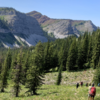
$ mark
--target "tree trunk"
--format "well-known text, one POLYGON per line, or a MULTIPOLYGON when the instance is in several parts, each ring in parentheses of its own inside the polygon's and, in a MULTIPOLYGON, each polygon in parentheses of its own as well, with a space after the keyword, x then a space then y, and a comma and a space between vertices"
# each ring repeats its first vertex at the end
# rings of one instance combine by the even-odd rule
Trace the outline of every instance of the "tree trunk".
POLYGON ((1 92, 4 92, 4 88, 3 89, 2 87, 1 92))
POLYGON ((37 95, 36 90, 33 90, 33 94, 36 95, 37 95))
POLYGON ((18 97, 18 90, 19 88, 17 86, 16 97, 18 97))

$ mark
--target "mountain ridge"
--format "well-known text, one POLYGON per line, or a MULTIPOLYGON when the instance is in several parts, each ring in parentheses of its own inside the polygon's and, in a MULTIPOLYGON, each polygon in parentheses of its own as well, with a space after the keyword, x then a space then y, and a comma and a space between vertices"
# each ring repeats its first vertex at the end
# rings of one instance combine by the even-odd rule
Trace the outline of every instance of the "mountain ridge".
POLYGON ((13 8, 4 7, 0 7, 0 45, 8 46, 12 47, 29 46, 35 45, 39 42, 37 41, 46 42, 48 41, 48 38, 52 40, 59 38, 64 38, 68 36, 73 35, 79 38, 80 34, 84 34, 85 31, 91 32, 96 30, 98 28, 91 22, 93 21, 87 20, 89 21, 81 20, 63 19, 57 19, 49 18, 48 16, 44 15, 43 16, 40 12, 34 11, 27 13, 22 13, 18 11, 13 8))
MULTIPOLYGON (((0 25, 0 34, 2 38, 1 32, 2 33, 9 33, 13 34, 13 37, 15 37, 15 41, 16 43, 16 41, 20 43, 18 44, 16 45, 20 45, 19 44, 25 46, 25 45, 29 46, 36 45, 38 41, 45 42, 47 42, 47 38, 44 35, 43 31, 40 26, 36 19, 30 16, 28 16, 25 14, 15 10, 16 9, 10 8, 0 8, 0 17, 3 22, 7 22, 8 26, 8 29, 2 28, 0 25)), ((3 46, 8 45, 10 45, 10 47, 13 47, 15 44, 14 42, 12 46, 11 46, 7 40, 5 43, 2 44, 6 44, 3 46)), ((1 42, 3 42, 2 39, 1 42)))
POLYGON ((47 17, 46 15, 42 15, 41 13, 34 11, 27 13, 27 15, 31 16, 37 19, 37 20, 42 27, 44 31, 46 31, 48 33, 53 33, 56 38, 63 38, 69 36, 67 35, 71 35, 73 34, 77 36, 78 38, 80 34, 84 34, 85 31, 91 32, 97 30, 97 27, 91 22, 93 21, 87 20, 79 20, 65 19, 55 19, 47 17), (45 16, 46 16, 46 20, 45 21, 45 16))

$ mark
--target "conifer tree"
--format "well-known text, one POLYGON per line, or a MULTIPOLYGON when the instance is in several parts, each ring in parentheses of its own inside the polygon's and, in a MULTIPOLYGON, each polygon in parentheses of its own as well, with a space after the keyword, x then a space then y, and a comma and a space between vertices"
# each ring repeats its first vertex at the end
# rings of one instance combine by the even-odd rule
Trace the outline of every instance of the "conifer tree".
POLYGON ((18 60, 14 61, 14 66, 12 71, 13 75, 12 79, 13 81, 13 93, 15 97, 18 97, 20 92, 21 86, 20 88, 20 84, 22 80, 22 64, 23 58, 22 60, 23 56, 22 52, 21 50, 17 57, 17 59, 18 60))
POLYGON ((96 85, 99 83, 100 83, 100 57, 99 60, 98 65, 94 74, 93 81, 96 85))
POLYGON ((82 50, 82 59, 81 57, 82 61, 81 66, 85 67, 83 68, 87 67, 83 65, 87 62, 88 47, 88 32, 87 34, 86 32, 85 37, 83 41, 82 50))
MULTIPOLYGON (((15 53, 14 55, 13 53, 12 60, 10 69, 9 78, 10 79, 12 79, 13 75, 12 71, 13 71, 15 64, 16 62, 17 64, 17 54, 19 53, 15 53)), ((14 50, 14 52, 15 52, 15 51, 14 50)))
POLYGON ((44 67, 46 68, 43 68, 47 71, 50 67, 49 68, 50 64, 50 53, 49 55, 50 42, 48 41, 46 46, 44 50, 44 67))
POLYGON ((63 66, 61 65, 59 69, 58 74, 56 85, 60 85, 62 77, 62 72, 63 66))
POLYGON ((42 69, 40 71, 42 72, 44 68, 43 69, 44 65, 44 50, 43 46, 41 42, 39 42, 36 46, 34 52, 33 51, 34 55, 32 56, 34 56, 33 60, 33 64, 38 67, 40 68, 38 69, 42 69))
POLYGON ((0 59, 0 75, 1 73, 3 61, 2 56, 0 59))
POLYGON ((11 57, 10 48, 7 53, 7 55, 4 61, 3 67, 2 68, 1 77, 0 84, 1 92, 4 92, 4 88, 6 88, 8 84, 7 79, 8 79, 8 75, 10 74, 8 74, 10 66, 11 66, 11 57))
POLYGON ((63 66, 63 70, 66 70, 66 65, 68 53, 68 43, 67 45, 68 41, 67 40, 67 44, 65 41, 63 44, 59 53, 59 65, 61 65, 61 63, 62 63, 64 67, 63 66))
POLYGON ((56 49, 53 55, 52 62, 51 60, 52 63, 51 68, 54 69, 57 67, 58 67, 58 57, 56 49))
POLYGON ((26 91, 31 93, 31 95, 37 95, 37 89, 39 89, 39 87, 43 84, 42 80, 43 82, 43 73, 40 73, 40 69, 36 66, 33 65, 28 69, 27 74, 27 79, 26 84, 26 88, 28 88, 28 91, 26 91))
POLYGON ((82 63, 83 63, 82 56, 82 47, 79 43, 78 48, 78 52, 76 62, 77 67, 78 65, 78 69, 82 69, 83 68, 82 63))
POLYGON ((98 64, 100 52, 100 33, 97 33, 96 40, 95 41, 95 45, 93 50, 92 63, 93 68, 95 69, 98 64))
POLYGON ((74 39, 70 47, 67 60, 66 69, 69 71, 74 69, 72 68, 74 68, 76 64, 77 52, 76 39, 74 39))
POLYGON ((79 43, 78 48, 78 52, 77 61, 78 69, 82 69, 87 67, 85 66, 83 66, 87 63, 87 59, 88 49, 88 34, 85 33, 83 40, 82 38, 81 41, 79 41, 78 45, 79 43))
POLYGON ((89 36, 89 44, 88 49, 87 60, 89 67, 92 59, 93 47, 91 46, 93 46, 92 42, 92 38, 93 37, 89 36))
MULTIPOLYGON (((29 55, 29 51, 28 51, 25 57, 23 64, 23 75, 22 82, 24 85, 26 81, 27 71, 29 68, 30 64, 29 63, 29 58, 30 60, 29 55)), ((30 63, 31 63, 31 62, 30 61, 30 63)))

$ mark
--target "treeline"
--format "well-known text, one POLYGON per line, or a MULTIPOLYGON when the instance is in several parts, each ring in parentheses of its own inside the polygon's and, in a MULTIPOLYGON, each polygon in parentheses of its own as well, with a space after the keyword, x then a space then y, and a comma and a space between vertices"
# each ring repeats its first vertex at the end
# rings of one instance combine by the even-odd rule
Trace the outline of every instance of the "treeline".
POLYGON ((57 82, 56 84, 59 85, 61 81, 61 74, 62 70, 67 71, 76 71, 89 68, 98 69, 95 75, 94 80, 96 82, 100 82, 99 78, 100 76, 98 71, 100 68, 99 64, 100 46, 100 29, 99 29, 96 31, 91 33, 85 32, 86 33, 78 38, 71 36, 65 39, 58 39, 52 42, 43 43, 39 42, 38 43, 35 47, 33 46, 28 48, 28 47, 17 49, 17 48, 12 49, 8 49, 4 50, 3 47, 0 51, 0 86, 1 92, 4 92, 4 90, 7 86, 8 84, 7 79, 12 80, 13 87, 12 89, 14 96, 18 97, 21 88, 21 84, 26 85, 24 86, 29 89, 28 90, 27 92, 31 92, 33 94, 37 94, 37 90, 43 83, 43 78, 44 74, 50 71, 59 71, 57 82))
MULTIPOLYGON (((99 29, 96 31, 91 33, 85 32, 86 33, 78 38, 71 36, 65 39, 58 39, 54 41, 50 42, 44 43, 39 42, 34 48, 34 46, 32 47, 27 48, 27 47, 22 49, 22 53, 23 51, 26 55, 26 53, 28 50, 31 56, 33 52, 33 57, 34 55, 34 53, 37 57, 37 58, 35 62, 36 63, 37 61, 39 65, 40 63, 42 64, 37 67, 41 67, 41 68, 44 72, 53 71, 57 71, 61 65, 63 66, 63 70, 71 71, 76 70, 86 69, 91 67, 95 69, 95 67, 96 69, 98 64, 100 52, 100 29, 99 29), (41 53, 42 51, 42 56, 41 61, 38 57, 41 53), (39 52, 36 55, 35 51, 39 52), (38 48, 37 50, 35 49, 38 48)), ((18 52, 21 50, 19 49, 12 49, 10 50, 13 56, 18 52)), ((1 56, 6 54, 7 51, 7 49, 3 55, 4 50, 0 50, 0 54, 1 56)))

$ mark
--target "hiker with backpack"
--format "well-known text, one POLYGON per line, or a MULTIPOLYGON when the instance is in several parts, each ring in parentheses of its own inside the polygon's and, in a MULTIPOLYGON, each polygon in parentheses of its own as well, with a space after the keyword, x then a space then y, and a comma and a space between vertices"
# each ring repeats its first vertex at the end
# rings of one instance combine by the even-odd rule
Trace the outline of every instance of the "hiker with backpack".
POLYGON ((96 94, 96 87, 95 89, 94 84, 93 82, 92 86, 89 91, 89 95, 88 100, 94 100, 94 98, 96 94))
POLYGON ((88 83, 86 83, 86 87, 88 87, 88 83))
POLYGON ((79 83, 76 84, 76 90, 79 86, 79 83))
POLYGON ((100 83, 98 83, 98 87, 100 87, 100 83))
POLYGON ((81 88, 83 86, 83 82, 80 82, 81 88))

